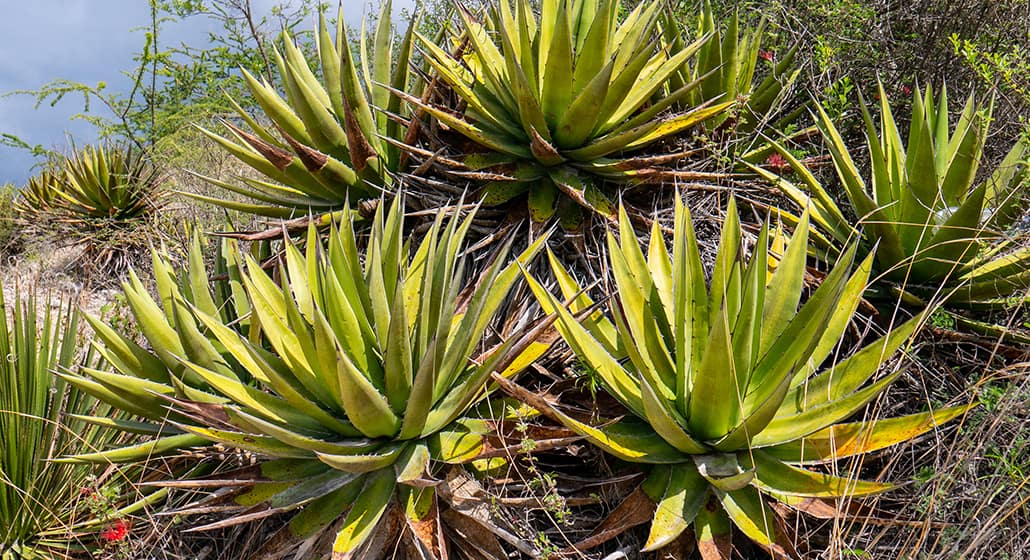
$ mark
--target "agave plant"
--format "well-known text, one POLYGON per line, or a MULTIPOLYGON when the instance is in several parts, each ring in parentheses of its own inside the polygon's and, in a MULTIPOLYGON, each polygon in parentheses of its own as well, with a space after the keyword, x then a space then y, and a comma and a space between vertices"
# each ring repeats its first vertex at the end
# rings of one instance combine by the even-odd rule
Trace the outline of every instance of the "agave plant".
POLYGON ((122 540, 126 535, 112 533, 114 527, 129 527, 127 518, 140 508, 163 498, 166 491, 159 490, 142 497, 133 495, 126 473, 101 466, 64 464, 56 460, 64 454, 96 451, 124 439, 119 432, 90 423, 82 415, 115 414, 110 408, 52 374, 52 370, 81 363, 96 365, 95 354, 78 355, 78 313, 48 306, 41 316, 35 297, 19 299, 9 311, 0 292, 0 353, 8 358, 0 361, 0 557, 4 560, 42 560, 78 557, 103 549, 108 541, 122 540))
POLYGON ((274 53, 286 98, 282 97, 273 86, 243 71, 248 87, 270 124, 262 124, 237 105, 237 113, 252 131, 248 132, 227 121, 228 137, 200 129, 237 158, 272 181, 241 177, 242 185, 206 178, 209 182, 254 201, 243 201, 183 193, 224 207, 270 217, 285 218, 340 210, 349 199, 378 196, 391 182, 390 173, 397 170, 402 158, 397 145, 404 138, 406 129, 392 115, 400 115, 401 101, 389 95, 387 88, 408 89, 413 22, 394 53, 391 0, 385 0, 379 14, 377 27, 370 41, 362 26, 359 61, 353 56, 341 7, 333 39, 323 13, 315 34, 322 79, 317 78, 300 48, 284 33, 283 51, 274 53))
POLYGON ((1021 204, 1028 178, 1027 165, 1028 146, 1024 139, 1015 144, 1001 163, 983 182, 977 180, 992 110, 978 106, 971 95, 952 130, 946 88, 936 100, 931 89, 915 92, 907 145, 903 141, 881 83, 880 88, 880 126, 878 132, 864 100, 860 100, 868 144, 871 175, 867 182, 828 115, 819 107, 818 124, 828 144, 839 178, 859 221, 851 221, 820 182, 781 145, 777 148, 801 179, 800 185, 754 167, 802 207, 811 206, 813 219, 829 239, 819 249, 835 253, 862 228, 866 249, 876 245, 878 270, 916 294, 932 295, 943 287, 944 295, 951 304, 993 306, 1005 303, 1012 296, 1023 296, 1030 283, 1030 249, 1022 248, 1005 232, 1021 214, 1021 204))
POLYGON ((534 404, 618 459, 646 465, 650 472, 642 488, 659 504, 644 550, 656 550, 671 542, 691 525, 705 558, 729 558, 729 538, 732 526, 755 542, 780 555, 791 549, 767 500, 796 504, 807 498, 840 498, 873 494, 892 489, 890 484, 834 476, 810 467, 895 445, 967 411, 964 405, 895 419, 840 423, 869 403, 902 373, 898 370, 870 383, 883 362, 910 337, 922 318, 916 317, 893 329, 884 337, 825 369, 819 367, 837 346, 856 309, 869 276, 872 256, 867 258, 850 274, 857 247, 852 244, 801 308, 809 219, 805 215, 788 246, 778 233, 776 245, 787 247, 780 256, 768 252, 769 224, 762 227, 749 263, 742 258, 741 229, 732 200, 722 232, 710 287, 707 285, 689 214, 680 201, 676 206, 674 244, 671 256, 656 225, 645 257, 625 213, 621 213, 620 241, 608 233, 609 259, 618 293, 609 318, 594 306, 569 274, 553 259, 555 275, 570 308, 527 274, 532 289, 546 312, 558 314, 557 328, 576 355, 602 378, 604 387, 629 410, 630 415, 591 426, 540 399, 534 404))
POLYGON ((145 246, 139 234, 140 228, 150 222, 162 205, 166 193, 160 173, 144 152, 126 146, 112 145, 96 145, 87 147, 57 163, 49 170, 30 180, 16 203, 18 224, 28 230, 53 236, 58 242, 82 246, 82 258, 90 268, 120 271, 127 263, 133 252, 145 246))
MULTIPOLYGON (((402 201, 397 196, 386 214, 384 203, 376 213, 365 258, 359 258, 357 237, 349 221, 332 230, 324 246, 311 226, 304 255, 292 242, 285 245, 285 264, 278 284, 249 256, 231 274, 235 317, 250 321, 244 330, 221 312, 198 273, 177 282, 162 258, 156 258, 160 303, 153 301, 134 277, 126 289, 127 300, 152 351, 143 350, 127 337, 93 321, 117 372, 87 370, 67 378, 113 404, 148 419, 155 428, 167 417, 175 427, 145 450, 148 454, 211 441, 251 452, 262 459, 260 477, 226 474, 190 485, 252 487, 233 494, 239 513, 212 526, 223 526, 286 512, 296 512, 273 546, 331 537, 334 558, 374 557, 362 548, 385 512, 405 512, 409 521, 422 527, 435 523, 434 473, 438 464, 467 462, 481 451, 487 423, 465 417, 467 411, 488 394, 486 384, 493 371, 513 372, 538 355, 528 336, 496 341, 485 335, 520 272, 502 251, 474 284, 464 282, 468 260, 460 256, 472 218, 437 219, 411 257, 403 232, 402 201)), ((123 459, 139 452, 139 447, 79 457, 83 460, 123 459)), ((525 265, 546 241, 541 237, 517 259, 525 265)), ((428 550, 436 550, 431 532, 414 531, 428 550)))
POLYGON ((36 218, 40 217, 45 213, 50 211, 57 197, 56 193, 58 188, 59 177, 53 170, 46 170, 38 175, 30 177, 26 185, 20 190, 17 198, 14 203, 15 211, 18 215, 36 218))
POLYGON ((544 0, 537 17, 528 0, 503 1, 486 12, 481 22, 459 5, 463 33, 454 39, 459 48, 452 51, 419 34, 419 38, 437 78, 447 85, 461 101, 463 113, 428 102, 394 88, 394 93, 477 145, 480 152, 446 159, 458 175, 484 180, 480 193, 486 205, 497 205, 526 194, 531 215, 538 223, 551 219, 557 211, 564 225, 571 228, 582 221, 584 209, 612 219, 615 209, 602 183, 639 182, 675 175, 668 165, 689 155, 684 152, 635 154, 643 148, 687 130, 698 123, 728 110, 735 100, 717 100, 680 113, 670 109, 698 86, 696 81, 670 92, 670 79, 705 43, 705 37, 671 54, 658 38, 661 3, 642 3, 620 20, 618 0, 544 0))
POLYGON ((95 229, 109 225, 124 226, 143 220, 158 208, 162 195, 160 176, 141 151, 114 145, 88 146, 53 168, 30 180, 18 203, 18 207, 25 221, 53 221, 75 228, 95 229))
MULTIPOLYGON (((728 112, 705 121, 704 126, 716 130, 730 125, 735 133, 749 135, 767 127, 783 129, 797 120, 800 112, 782 113, 785 97, 801 72, 794 68, 796 47, 788 50, 777 58, 773 52, 762 48, 766 25, 763 19, 756 27, 741 29, 738 15, 734 14, 729 20, 725 31, 720 30, 710 2, 706 1, 701 13, 697 37, 710 37, 700 49, 693 65, 682 67, 672 78, 674 90, 696 80, 700 83, 680 104, 685 107, 699 106, 711 99, 735 100, 739 97, 744 99, 732 114, 728 112), (762 71, 762 64, 768 64, 768 71, 762 71)), ((680 28, 671 11, 667 10, 662 22, 662 32, 676 53, 687 45, 680 28)), ((762 153, 755 152, 744 156, 747 161, 762 157, 762 153)))
POLYGON ((187 422, 187 417, 167 409, 166 396, 201 396, 195 387, 208 388, 202 379, 189 373, 177 356, 194 355, 195 346, 210 351, 209 344, 217 342, 194 315, 186 311, 194 308, 215 318, 245 338, 259 340, 261 330, 252 319, 252 309, 243 287, 244 261, 266 262, 268 244, 254 244, 248 254, 241 253, 237 241, 225 237, 218 246, 212 275, 208 277, 200 238, 195 233, 187 260, 189 264, 181 274, 176 274, 166 250, 153 251, 153 271, 160 303, 152 298, 147 288, 131 269, 123 288, 125 300, 140 334, 148 341, 156 340, 161 343, 148 350, 138 344, 136 332, 121 333, 99 317, 86 315, 86 319, 95 334, 94 349, 122 375, 94 367, 81 367, 74 371, 63 367, 58 374, 78 389, 138 418, 131 423, 113 422, 96 415, 85 417, 88 421, 151 437, 130 446, 96 450, 91 453, 76 453, 74 460, 107 464, 136 462, 186 448, 208 445, 210 440, 191 433, 175 425, 187 422), (125 399, 125 391, 137 393, 125 399))

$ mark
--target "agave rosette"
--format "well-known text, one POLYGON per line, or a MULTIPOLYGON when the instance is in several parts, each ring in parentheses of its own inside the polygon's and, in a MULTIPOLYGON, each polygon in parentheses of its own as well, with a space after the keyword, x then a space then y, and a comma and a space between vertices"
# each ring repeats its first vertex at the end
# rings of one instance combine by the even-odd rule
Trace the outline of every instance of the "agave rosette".
POLYGON ((53 168, 32 179, 22 192, 17 205, 23 221, 30 222, 42 220, 80 229, 87 236, 92 230, 110 225, 123 226, 138 223, 153 214, 159 207, 164 194, 158 170, 148 160, 144 152, 127 147, 112 145, 87 146, 53 168))
MULTIPOLYGON (((181 434, 167 434, 150 453, 213 441, 261 456, 260 472, 173 484, 202 487, 251 487, 232 496, 239 511, 234 516, 196 530, 234 524, 284 512, 296 512, 275 546, 331 535, 334 558, 364 557, 361 548, 389 507, 401 508, 412 523, 432 522, 435 511, 435 464, 471 461, 483 448, 487 422, 465 417, 468 410, 488 394, 486 384, 494 370, 511 373, 540 354, 543 345, 530 345, 532 333, 493 343, 486 334, 519 274, 518 264, 507 261, 505 248, 472 285, 465 281, 467 259, 460 256, 473 217, 436 220, 411 256, 403 235, 400 197, 377 211, 364 259, 359 257, 357 237, 349 220, 332 229, 324 246, 312 225, 304 253, 288 242, 278 284, 249 255, 232 275, 236 317, 250 320, 245 330, 223 316, 197 274, 192 281, 174 282, 166 264, 158 267, 160 304, 150 299, 134 279, 125 293, 152 351, 146 351, 101 324, 99 332, 117 372, 89 370, 71 379, 152 422, 167 417, 181 434)), ((80 458, 91 460, 122 458, 134 451, 122 449, 80 458)), ((517 258, 525 265, 546 241, 541 237, 517 258)))
POLYGON ((395 89, 395 94, 423 110, 451 130, 478 144, 480 152, 449 160, 456 173, 484 181, 481 192, 485 204, 496 205, 526 194, 531 215, 537 221, 548 221, 556 212, 567 227, 581 223, 584 209, 608 218, 614 218, 614 206, 602 183, 642 182, 676 174, 667 165, 687 156, 686 152, 633 154, 661 140, 680 134, 698 123, 728 110, 734 100, 716 100, 679 113, 671 109, 698 85, 695 81, 670 92, 669 79, 703 46, 705 37, 672 54, 660 38, 658 24, 662 12, 660 3, 641 3, 620 20, 618 0, 544 0, 537 17, 528 0, 503 1, 487 10, 481 21, 459 6, 463 34, 453 39, 457 47, 451 51, 427 38, 418 36, 435 74, 460 100, 465 109, 458 113, 395 89))
POLYGON ((358 59, 353 55, 342 11, 338 14, 334 39, 323 13, 315 35, 321 79, 312 70, 302 50, 284 33, 283 49, 274 53, 286 98, 269 83, 243 71, 249 89, 269 122, 265 125, 237 106, 238 116, 251 128, 249 132, 227 121, 228 137, 203 129, 205 134, 247 165, 271 180, 240 177, 241 184, 206 178, 211 183, 244 197, 244 201, 184 193, 221 206, 268 217, 287 218, 340 210, 347 201, 363 197, 378 197, 391 183, 391 173, 399 167, 402 155, 396 145, 405 135, 406 128, 388 115, 400 115, 401 100, 389 95, 388 87, 404 90, 408 89, 413 22, 395 50, 390 0, 383 2, 375 31, 370 38, 362 26, 358 59))
POLYGON ((878 131, 864 100, 860 100, 868 144, 871 176, 867 182, 828 115, 819 107, 818 124, 826 140, 846 196, 859 220, 853 223, 816 178, 781 145, 779 151, 801 179, 797 184, 754 167, 802 207, 811 206, 813 218, 827 237, 818 249, 833 254, 851 239, 861 234, 867 250, 877 244, 877 270, 916 294, 927 296, 941 290, 951 305, 992 307, 1023 299, 1030 284, 1030 251, 1006 233, 1020 215, 1028 177, 1027 157, 1030 152, 1024 139, 1015 144, 998 167, 981 182, 977 180, 992 110, 978 106, 971 96, 951 129, 946 88, 935 101, 932 90, 915 91, 907 145, 903 141, 881 83, 880 88, 880 126, 878 131))
POLYGON ((851 274, 857 246, 851 245, 809 299, 800 306, 806 262, 808 219, 805 215, 788 246, 777 233, 772 255, 768 250, 769 226, 763 225, 749 263, 742 258, 740 225, 732 201, 724 224, 710 288, 707 284, 689 214, 680 201, 676 206, 674 244, 671 256, 656 225, 646 255, 623 212, 619 240, 609 233, 609 259, 618 292, 609 318, 596 309, 571 276, 553 259, 552 264, 568 308, 528 274, 530 285, 546 312, 558 314, 557 328, 576 355, 603 379, 603 386, 632 413, 592 426, 568 415, 555 405, 540 403, 550 415, 617 458, 651 466, 643 488, 658 505, 645 550, 656 550, 671 542, 692 524, 700 547, 716 558, 727 558, 732 526, 755 542, 781 555, 790 549, 768 499, 794 504, 806 499, 828 499, 875 494, 893 488, 888 484, 835 476, 812 466, 866 453, 908 440, 969 409, 961 406, 892 419, 840 423, 864 407, 900 375, 901 370, 876 378, 880 366, 909 338, 922 318, 917 316, 827 369, 819 368, 839 343, 858 305, 870 273, 871 255, 851 274))

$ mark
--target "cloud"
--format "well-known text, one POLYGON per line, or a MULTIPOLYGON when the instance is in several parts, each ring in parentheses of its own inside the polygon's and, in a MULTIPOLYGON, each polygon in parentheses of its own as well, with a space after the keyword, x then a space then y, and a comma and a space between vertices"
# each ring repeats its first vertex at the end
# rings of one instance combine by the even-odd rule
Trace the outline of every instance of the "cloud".
MULTIPOLYGON (((0 27, 0 94, 16 90, 33 90, 54 79, 62 78, 93 85, 103 81, 115 92, 129 88, 132 82, 123 74, 135 68, 134 57, 142 48, 146 36, 139 29, 148 25, 150 15, 147 3, 141 0, 60 0, 30 1, 0 0, 4 4, 0 27)), ((33 107, 35 101, 29 96, 0 97, 0 133, 16 134, 30 143, 52 148, 65 146, 67 133, 72 133, 79 144, 93 141, 96 133, 85 122, 68 120, 83 109, 80 97, 70 97, 53 107, 45 104, 36 111, 33 107)), ((187 21, 165 26, 161 40, 165 45, 186 42, 196 45, 205 40, 209 31, 216 31, 217 23, 203 18, 193 18, 187 21)), ((33 161, 26 151, 0 146, 0 182, 25 183, 33 161)), ((345 16, 356 25, 363 13, 371 12, 375 3, 358 0, 343 0, 345 16)), ((252 0, 255 11, 261 14, 270 14, 272 7, 283 0, 252 0)), ((413 7, 413 0, 394 0, 395 13, 413 7)), ((326 3, 336 7, 336 0, 326 3)))

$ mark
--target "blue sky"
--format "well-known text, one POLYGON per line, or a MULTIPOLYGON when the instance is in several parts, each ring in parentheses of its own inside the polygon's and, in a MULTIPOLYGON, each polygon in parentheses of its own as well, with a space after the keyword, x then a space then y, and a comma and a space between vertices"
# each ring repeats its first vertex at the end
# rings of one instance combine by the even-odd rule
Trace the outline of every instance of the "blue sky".
MULTIPOLYGON (((62 78, 93 85, 103 80, 111 90, 124 91, 132 84, 122 73, 134 69, 133 56, 142 49, 144 33, 134 29, 146 25, 150 17, 146 0, 4 0, 4 15, 0 19, 0 94, 23 89, 35 89, 52 80, 62 78)), ((82 97, 68 97, 53 107, 46 103, 34 110, 35 100, 28 95, 0 97, 0 132, 17 135, 30 143, 61 151, 66 145, 66 135, 70 133, 79 145, 95 140, 95 131, 87 122, 70 120, 71 116, 82 112, 82 97)), ((0 146, 0 184, 10 182, 23 185, 35 160, 27 151, 0 146)), ((217 23, 203 18, 193 18, 164 29, 162 42, 201 45, 209 31, 217 29, 217 23)), ((346 17, 356 22, 372 3, 360 0, 343 0, 346 17)), ((252 0, 255 11, 267 14, 280 0, 252 0)), ((394 0, 396 10, 411 7, 412 0, 394 0)))

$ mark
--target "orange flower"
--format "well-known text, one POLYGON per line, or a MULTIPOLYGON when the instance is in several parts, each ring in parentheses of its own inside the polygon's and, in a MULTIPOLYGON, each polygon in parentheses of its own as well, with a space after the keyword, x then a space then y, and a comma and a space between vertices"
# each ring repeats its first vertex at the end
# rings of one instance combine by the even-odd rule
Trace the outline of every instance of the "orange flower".
POLYGON ((119 519, 103 530, 100 534, 100 538, 107 543, 112 543, 120 541, 127 537, 131 528, 130 523, 123 519, 119 519))

